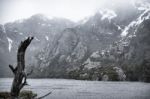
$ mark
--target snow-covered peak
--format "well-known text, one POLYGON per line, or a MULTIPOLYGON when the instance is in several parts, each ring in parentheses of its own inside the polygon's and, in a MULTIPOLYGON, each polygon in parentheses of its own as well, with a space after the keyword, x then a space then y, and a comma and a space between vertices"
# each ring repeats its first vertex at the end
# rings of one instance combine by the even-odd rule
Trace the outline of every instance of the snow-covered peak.
MULTIPOLYGON (((136 27, 142 23, 145 19, 149 19, 150 17, 150 7, 149 9, 145 9, 145 11, 135 20, 131 22, 130 23, 129 25, 125 27, 125 28, 121 34, 122 37, 126 36, 129 32, 130 29, 136 27)), ((133 35, 136 35, 134 33, 136 32, 134 32, 133 35)))
POLYGON ((104 10, 101 10, 98 12, 102 15, 101 20, 108 19, 110 21, 112 21, 110 20, 114 18, 118 16, 117 15, 113 10, 107 9, 102 9, 104 10))

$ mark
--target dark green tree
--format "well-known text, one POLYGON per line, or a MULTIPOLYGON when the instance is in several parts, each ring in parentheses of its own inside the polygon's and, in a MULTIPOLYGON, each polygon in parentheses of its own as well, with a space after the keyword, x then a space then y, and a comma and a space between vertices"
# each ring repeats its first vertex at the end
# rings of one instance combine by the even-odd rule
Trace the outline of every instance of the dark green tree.
POLYGON ((146 82, 150 82, 150 61, 149 61, 145 59, 144 60, 142 65, 143 67, 143 81, 146 82))

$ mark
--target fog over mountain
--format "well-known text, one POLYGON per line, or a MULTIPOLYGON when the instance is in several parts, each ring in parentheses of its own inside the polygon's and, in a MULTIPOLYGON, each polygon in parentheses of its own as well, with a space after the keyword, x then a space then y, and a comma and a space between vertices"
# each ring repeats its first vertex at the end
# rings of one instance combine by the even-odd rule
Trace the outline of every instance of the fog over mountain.
POLYGON ((15 67, 16 57, 16 53, 18 46, 21 41, 29 36, 34 36, 35 38, 27 51, 26 56, 26 60, 27 70, 34 69, 33 77, 45 77, 83 79, 90 80, 139 80, 144 81, 150 80, 150 43, 149 36, 150 38, 150 5, 148 0, 138 1, 136 2, 133 0, 133 2, 126 2, 126 6, 120 5, 116 3, 113 5, 107 5, 106 8, 100 8, 92 15, 81 20, 77 22, 74 22, 68 19, 55 17, 49 18, 42 14, 36 14, 28 18, 11 22, 6 23, 0 25, 0 76, 11 76, 10 69, 9 71, 8 65, 13 63, 15 67))

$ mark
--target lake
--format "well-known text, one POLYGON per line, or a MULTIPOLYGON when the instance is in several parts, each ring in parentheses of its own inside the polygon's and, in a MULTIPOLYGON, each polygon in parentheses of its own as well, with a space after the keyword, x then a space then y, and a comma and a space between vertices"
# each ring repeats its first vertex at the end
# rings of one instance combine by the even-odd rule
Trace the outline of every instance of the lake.
MULTIPOLYGON (((38 94, 38 96, 41 96, 51 91, 52 93, 48 96, 43 99, 150 99, 150 83, 134 82, 113 82, 95 81, 85 81, 77 80, 59 79, 28 79, 27 81, 30 86, 27 86, 23 88, 26 90, 31 90, 38 94)), ((0 91, 10 91, 11 84, 13 79, 9 78, 0 78, 0 91)))

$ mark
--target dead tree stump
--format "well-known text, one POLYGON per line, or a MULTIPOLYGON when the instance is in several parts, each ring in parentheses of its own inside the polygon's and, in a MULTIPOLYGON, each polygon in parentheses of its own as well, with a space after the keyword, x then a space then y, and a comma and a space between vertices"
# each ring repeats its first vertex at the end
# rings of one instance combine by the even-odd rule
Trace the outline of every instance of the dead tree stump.
POLYGON ((25 53, 27 48, 33 39, 33 37, 28 37, 27 39, 20 43, 17 54, 17 66, 15 68, 11 65, 9 65, 10 68, 14 75, 13 84, 12 82, 11 91, 11 99, 17 99, 19 95, 21 89, 26 85, 27 85, 26 78, 27 80, 27 76, 31 73, 26 74, 24 70, 25 68, 25 53))

